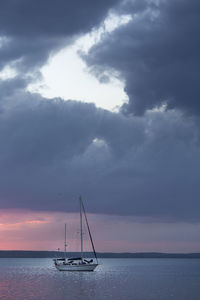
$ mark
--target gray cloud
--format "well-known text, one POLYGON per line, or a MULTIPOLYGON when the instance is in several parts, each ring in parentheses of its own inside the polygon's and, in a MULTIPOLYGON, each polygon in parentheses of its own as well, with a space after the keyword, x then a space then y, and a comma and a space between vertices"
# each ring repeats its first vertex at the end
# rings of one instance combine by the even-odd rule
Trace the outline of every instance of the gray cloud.
POLYGON ((199 201, 200 153, 198 132, 196 125, 192 120, 185 122, 181 113, 176 111, 147 113, 144 117, 127 118, 121 114, 112 113, 101 109, 97 109, 94 105, 81 103, 73 101, 64 101, 60 99, 48 100, 39 96, 16 91, 16 93, 1 102, 0 135, 0 190, 1 208, 29 208, 39 210, 60 210, 73 211, 75 207, 74 203, 81 192, 86 199, 91 212, 125 215, 131 215, 171 219, 198 220, 199 201))
POLYGON ((122 7, 126 12, 135 14, 132 21, 127 25, 120 28, 111 34, 109 34, 97 45, 92 48, 86 60, 93 70, 93 72, 97 72, 108 69, 118 70, 120 74, 125 80, 125 89, 129 97, 129 103, 123 106, 123 112, 142 115, 146 110, 158 107, 164 103, 167 104, 167 108, 178 108, 193 114, 199 114, 200 110, 199 102, 200 92, 199 78, 200 76, 200 31, 199 27, 200 9, 200 4, 198 0, 191 1, 187 0, 180 1, 176 0, 174 1, 142 1, 142 6, 138 8, 138 1, 126 1, 126 6, 122 7))
POLYGON ((70 35, 77 32, 91 28, 101 21, 110 7, 119 2, 120 1, 114 0, 95 2, 91 0, 86 0, 82 1, 76 0, 58 0, 55 5, 55 1, 42 0, 44 1, 19 0, 15 1, 9 0, 5 2, 1 2, 0 7, 0 26, 2 34, 10 36, 23 36, 30 37, 30 36, 38 38, 38 36, 65 36, 66 34, 70 35))
POLYGON ((2 37, 0 51, 0 69, 6 64, 17 62, 17 66, 22 70, 32 68, 36 68, 45 62, 51 52, 56 50, 69 43, 71 38, 75 35, 90 31, 93 27, 98 25, 105 16, 108 10, 120 0, 98 1, 87 0, 83 1, 75 0, 71 1, 60 0, 56 1, 42 0, 44 1, 19 0, 15 1, 9 0, 0 2, 0 37, 2 37))
POLYGON ((74 35, 89 30, 103 18, 110 7, 118 3, 118 1, 95 2, 91 1, 80 2, 77 10, 77 1, 58 1, 56 8, 50 1, 39 2, 20 1, 0 3, 0 20, 1 36, 7 36, 0 49, 1 67, 8 63, 17 64, 19 75, 15 78, 0 82, 0 200, 1 208, 20 208, 57 211, 74 211, 74 203, 80 193, 86 198, 90 212, 124 215, 131 215, 170 220, 200 221, 198 212, 200 208, 199 199, 200 158, 198 104, 199 89, 197 82, 199 68, 199 50, 197 21, 199 4, 195 1, 190 7, 189 1, 171 1, 163 1, 158 5, 153 1, 140 1, 124 2, 114 8, 116 12, 138 12, 133 21, 108 36, 91 50, 87 59, 96 72, 110 68, 120 71, 120 75, 126 80, 126 89, 130 99, 129 104, 123 107, 123 111, 137 115, 133 117, 96 108, 95 105, 59 99, 48 100, 38 95, 24 92, 29 80, 26 72, 32 71, 33 76, 38 75, 37 70, 46 60, 51 52, 59 48, 74 35), (148 108, 154 108, 164 103, 171 109, 163 111, 155 110, 150 112, 148 108), (195 117, 185 117, 181 110, 196 113, 195 117))

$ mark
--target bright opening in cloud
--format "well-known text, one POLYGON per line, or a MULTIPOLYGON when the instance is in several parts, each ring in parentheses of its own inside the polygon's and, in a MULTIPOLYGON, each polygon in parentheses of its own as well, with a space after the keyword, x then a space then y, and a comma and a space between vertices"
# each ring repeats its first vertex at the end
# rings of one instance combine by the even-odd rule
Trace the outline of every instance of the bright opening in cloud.
POLYGON ((114 15, 110 15, 99 28, 77 39, 74 44, 69 46, 62 50, 54 56, 50 58, 48 64, 41 69, 41 73, 43 77, 43 80, 30 85, 29 85, 28 90, 32 92, 39 92, 45 97, 49 98, 56 97, 61 97, 66 100, 70 99, 85 102, 91 102, 95 103, 97 107, 100 107, 108 110, 115 111, 125 102, 129 99, 124 91, 124 82, 117 78, 116 74, 106 74, 109 82, 101 82, 92 74, 89 71, 86 64, 80 56, 80 53, 87 53, 91 47, 100 41, 103 35, 103 34, 111 32, 117 28, 129 22, 131 19, 131 15, 118 16, 114 15))
POLYGON ((0 80, 6 80, 11 79, 15 77, 16 77, 17 73, 17 71, 13 68, 11 66, 7 65, 7 66, 3 68, 4 69, 0 71, 0 80))

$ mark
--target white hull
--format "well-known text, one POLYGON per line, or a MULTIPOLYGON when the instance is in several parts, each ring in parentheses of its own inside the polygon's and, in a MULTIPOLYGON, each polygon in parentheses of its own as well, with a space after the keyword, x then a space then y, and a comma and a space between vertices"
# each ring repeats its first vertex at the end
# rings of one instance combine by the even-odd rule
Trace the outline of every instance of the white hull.
POLYGON ((99 265, 97 264, 82 264, 78 265, 64 264, 55 264, 56 268, 60 271, 94 271, 94 269, 99 265))

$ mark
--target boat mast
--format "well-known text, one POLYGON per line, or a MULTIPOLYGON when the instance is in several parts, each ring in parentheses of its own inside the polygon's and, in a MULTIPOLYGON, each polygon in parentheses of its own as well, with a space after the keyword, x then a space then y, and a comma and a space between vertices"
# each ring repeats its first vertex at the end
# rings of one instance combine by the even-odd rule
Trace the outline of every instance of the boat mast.
POLYGON ((81 258, 83 258, 83 237, 82 222, 82 200, 80 195, 80 232, 81 246, 81 258))
POLYGON ((64 238, 65 236, 64 241, 64 251, 65 261, 66 259, 66 246, 67 248, 66 239, 66 225, 65 223, 65 227, 64 238))

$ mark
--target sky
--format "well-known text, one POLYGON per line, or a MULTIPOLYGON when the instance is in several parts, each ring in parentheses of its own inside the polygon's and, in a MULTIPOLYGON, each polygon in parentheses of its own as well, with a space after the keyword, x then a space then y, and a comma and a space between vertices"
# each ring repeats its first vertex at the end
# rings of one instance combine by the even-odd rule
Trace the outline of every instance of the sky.
MULTIPOLYGON (((86 207, 97 252, 143 252, 147 251, 174 252, 200 252, 200 200, 200 80, 200 4, 198 0, 109 0, 105 1, 81 0, 42 0, 8 0, 0 2, 0 250, 55 250, 63 247, 64 224, 67 222, 68 250, 73 251, 79 248, 77 233, 79 229, 78 199, 81 194, 86 207)), ((85 248, 89 250, 90 245, 86 237, 85 248)))

